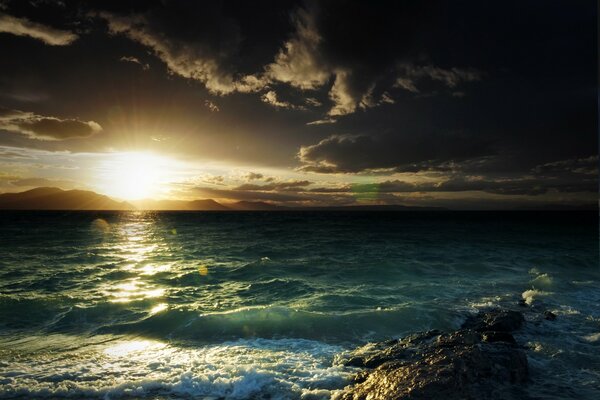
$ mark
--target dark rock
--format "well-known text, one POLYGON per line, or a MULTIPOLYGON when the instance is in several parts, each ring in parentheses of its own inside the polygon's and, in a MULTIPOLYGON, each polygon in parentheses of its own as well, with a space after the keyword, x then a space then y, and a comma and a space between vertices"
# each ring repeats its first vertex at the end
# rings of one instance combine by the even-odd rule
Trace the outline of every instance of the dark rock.
POLYGON ((399 340, 370 344, 354 351, 346 361, 346 364, 370 368, 358 375, 353 384, 344 389, 340 398, 345 400, 378 399, 442 399, 446 400, 496 398, 507 393, 511 385, 527 381, 528 372, 527 358, 523 350, 519 347, 510 332, 523 324, 523 315, 510 311, 494 310, 470 317, 460 330, 447 333, 432 331, 412 335, 399 340))
POLYGON ((521 299, 518 301, 518 305, 522 307, 527 307, 528 305, 525 299, 521 299))
POLYGON ((494 331, 511 332, 520 328, 525 320, 522 313, 516 311, 506 310, 493 310, 489 311, 483 311, 473 316, 469 316, 462 326, 463 329, 472 329, 480 332, 489 331, 494 331))
POLYGON ((353 351, 347 359, 343 360, 343 364, 349 366, 375 368, 387 362, 402 360, 411 357, 413 352, 421 345, 431 341, 443 332, 436 330, 430 330, 430 331, 414 334, 406 337, 400 340, 395 340, 369 344, 353 351))
POLYGON ((544 314, 544 318, 547 320, 553 321, 558 317, 553 312, 549 311, 545 311, 544 314))
POLYGON ((439 336, 437 341, 437 345, 441 347, 454 347, 460 345, 473 345, 481 341, 481 334, 478 332, 470 330, 460 330, 448 334, 439 336))
POLYGON ((487 331, 482 334, 482 340, 487 343, 500 342, 504 342, 514 344, 516 344, 516 340, 514 338, 511 333, 505 332, 487 331))

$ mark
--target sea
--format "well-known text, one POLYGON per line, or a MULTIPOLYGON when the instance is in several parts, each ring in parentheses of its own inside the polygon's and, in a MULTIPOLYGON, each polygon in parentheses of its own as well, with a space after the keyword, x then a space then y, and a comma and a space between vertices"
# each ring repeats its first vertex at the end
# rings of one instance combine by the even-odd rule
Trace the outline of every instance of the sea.
POLYGON ((340 362, 355 347, 430 329, 450 330, 459 328, 467 315, 492 306, 526 310, 527 325, 515 336, 527 351, 531 379, 513 397, 527 399, 600 399, 600 281, 598 212, 513 211, 497 212, 425 211, 375 212, 341 211, 207 212, 21 212, 0 211, 0 399, 334 399, 358 371, 340 362), (556 315, 554 322, 536 316, 548 310, 556 315))

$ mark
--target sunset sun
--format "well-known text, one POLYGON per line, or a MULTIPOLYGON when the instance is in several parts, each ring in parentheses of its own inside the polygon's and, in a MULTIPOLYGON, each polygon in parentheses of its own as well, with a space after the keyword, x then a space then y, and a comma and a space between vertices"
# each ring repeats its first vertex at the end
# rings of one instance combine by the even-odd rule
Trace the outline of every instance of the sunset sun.
POLYGON ((103 173, 105 192, 113 196, 127 200, 135 200, 155 196, 161 192, 164 187, 165 181, 168 177, 168 159, 149 153, 142 153, 130 152, 128 153, 120 153, 111 158, 103 163, 103 173))

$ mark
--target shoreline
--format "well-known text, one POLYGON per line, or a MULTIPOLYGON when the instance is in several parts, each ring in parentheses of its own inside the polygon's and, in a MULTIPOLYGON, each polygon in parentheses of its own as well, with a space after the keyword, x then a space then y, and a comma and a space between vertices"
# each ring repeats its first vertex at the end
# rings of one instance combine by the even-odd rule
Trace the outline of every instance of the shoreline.
MULTIPOLYGON (((529 311, 538 314, 537 319, 556 320, 556 315, 549 311, 540 312, 530 307, 520 310, 493 308, 469 315, 459 329, 447 332, 436 330, 415 333, 402 338, 367 344, 350 352, 349 356, 342 360, 343 365, 362 368, 349 385, 334 396, 333 400, 400 399, 501 399, 519 397, 517 393, 523 390, 529 379, 529 366, 526 352, 527 347, 517 342, 513 334, 521 329, 527 322, 524 313, 529 311)), ((520 307, 528 307, 520 302, 520 307)))

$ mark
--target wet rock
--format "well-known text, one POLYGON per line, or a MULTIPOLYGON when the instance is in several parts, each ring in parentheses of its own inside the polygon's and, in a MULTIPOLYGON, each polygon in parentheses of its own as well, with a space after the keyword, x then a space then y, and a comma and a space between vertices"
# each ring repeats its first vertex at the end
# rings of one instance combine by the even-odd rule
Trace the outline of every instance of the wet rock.
POLYGON ((502 310, 494 310, 469 317, 461 329, 447 333, 432 331, 416 334, 397 340, 367 345, 356 350, 345 360, 345 364, 368 368, 359 374, 352 385, 344 389, 339 398, 345 400, 378 399, 439 399, 450 400, 459 399, 504 398, 511 385, 526 382, 528 373, 527 357, 510 332, 521 326, 524 320, 521 313, 502 310))
POLYGON ((413 356, 413 352, 421 346, 429 343, 443 333, 437 330, 430 330, 430 331, 414 334, 399 340, 394 340, 376 343, 371 343, 356 350, 346 359, 342 361, 345 365, 358 367, 375 368, 387 362, 408 359, 413 356))
POLYGON ((545 311, 544 314, 544 318, 547 320, 553 321, 558 317, 553 312, 549 311, 545 311))
POLYGON ((489 343, 498 342, 504 342, 514 344, 516 344, 516 340, 514 338, 511 333, 507 332, 487 331, 482 334, 482 341, 489 343))
POLYGON ((481 312, 473 316, 469 316, 462 326, 463 329, 470 329, 482 332, 486 331, 509 332, 519 329, 525 321, 523 314, 519 312, 510 310, 495 310, 481 312))

